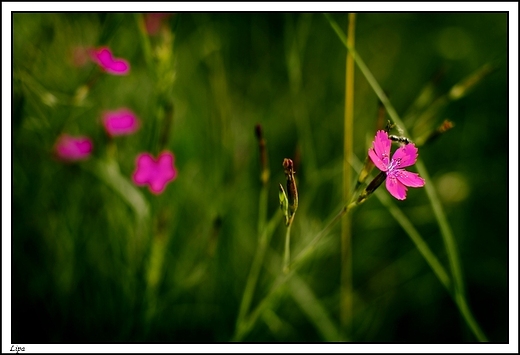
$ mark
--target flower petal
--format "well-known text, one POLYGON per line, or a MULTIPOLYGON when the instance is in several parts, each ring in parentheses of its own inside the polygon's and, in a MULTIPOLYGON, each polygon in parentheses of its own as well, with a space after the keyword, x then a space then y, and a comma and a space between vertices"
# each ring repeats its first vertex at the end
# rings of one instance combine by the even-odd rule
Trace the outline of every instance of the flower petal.
POLYGON ((371 148, 368 150, 368 154, 370 158, 376 167, 382 171, 387 171, 387 166, 377 155, 373 148, 371 148))
POLYGON ((110 66, 105 67, 106 71, 112 74, 117 75, 125 75, 129 71, 129 67, 130 67, 127 61, 123 59, 116 59, 115 61, 114 59, 110 66))
POLYGON ((396 198, 396 199, 403 200, 406 198, 406 193, 407 189, 406 186, 401 183, 394 175, 395 174, 388 174, 386 181, 386 187, 390 194, 396 198))
POLYGON ((373 146, 377 155, 384 161, 385 157, 387 160, 389 157, 391 146, 391 141, 388 137, 388 133, 382 130, 379 130, 376 134, 375 139, 373 143, 373 146))
POLYGON ((108 73, 116 75, 123 75, 127 74, 130 68, 129 64, 126 60, 119 58, 114 58, 111 51, 108 47, 102 47, 98 49, 93 49, 90 51, 92 60, 98 64, 104 70, 108 73))
POLYGON ((173 154, 169 152, 165 151, 166 152, 162 152, 158 157, 158 164, 162 167, 166 168, 170 168, 173 166, 174 158, 173 154))
POLYGON ((166 180, 160 179, 156 179, 152 181, 151 181, 149 185, 149 188, 151 192, 155 194, 159 194, 163 192, 165 188, 168 181, 166 180))
POLYGON ((177 172, 174 166, 174 157, 172 153, 168 152, 164 152, 159 156, 158 161, 158 168, 161 173, 161 174, 165 180, 169 181, 175 179, 177 172))
POLYGON ((103 122, 106 130, 109 135, 114 136, 130 134, 135 132, 139 127, 139 121, 133 112, 127 109, 121 109, 116 111, 108 111, 103 114, 103 122))
POLYGON ((153 176, 154 172, 154 161, 152 156, 147 153, 143 153, 138 156, 136 160, 136 169, 132 176, 133 181, 138 185, 143 185, 149 182, 153 176))
POLYGON ((159 194, 163 192, 167 184, 175 179, 177 174, 174 164, 174 155, 170 152, 166 151, 159 154, 157 161, 148 153, 143 153, 138 156, 136 160, 136 169, 133 174, 132 179, 136 185, 143 185, 148 184, 151 192, 155 194, 159 194))
POLYGON ((93 149, 93 145, 91 140, 87 137, 82 136, 76 137, 70 136, 66 134, 62 134, 58 139, 55 145, 55 151, 58 158, 64 161, 73 161, 85 159, 89 157, 93 149))
POLYGON ((394 175, 397 179, 400 182, 404 185, 410 187, 420 187, 424 186, 425 182, 425 180, 418 175, 420 174, 409 172, 403 169, 399 169, 394 172, 394 175))
POLYGON ((376 166, 382 171, 387 171, 389 163, 389 158, 391 143, 387 133, 383 130, 379 130, 376 134, 373 144, 372 148, 369 149, 368 154, 371 159, 376 166))
POLYGON ((392 165, 394 165, 396 169, 402 168, 413 165, 416 161, 418 156, 418 150, 413 143, 411 143, 397 149, 392 158, 392 165))
POLYGON ((113 61, 113 57, 111 51, 107 47, 103 47, 96 50, 95 49, 92 53, 92 59, 96 62, 101 66, 105 68, 110 66, 111 65, 113 61))

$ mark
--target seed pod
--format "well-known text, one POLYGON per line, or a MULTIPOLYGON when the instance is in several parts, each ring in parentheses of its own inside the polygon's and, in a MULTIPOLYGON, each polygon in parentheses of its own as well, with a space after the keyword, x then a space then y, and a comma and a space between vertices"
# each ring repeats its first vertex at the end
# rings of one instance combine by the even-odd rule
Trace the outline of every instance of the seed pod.
POLYGON ((286 182, 287 194, 288 208, 286 220, 286 224, 288 225, 291 223, 298 206, 298 194, 296 184, 294 177, 294 169, 293 160, 285 158, 283 162, 284 171, 286 176, 286 182))

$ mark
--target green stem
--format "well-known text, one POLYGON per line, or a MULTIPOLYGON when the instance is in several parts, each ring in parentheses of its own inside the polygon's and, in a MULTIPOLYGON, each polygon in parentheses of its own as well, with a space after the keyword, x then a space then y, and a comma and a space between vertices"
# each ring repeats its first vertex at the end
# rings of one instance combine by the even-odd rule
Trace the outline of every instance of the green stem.
POLYGON ((267 247, 276 226, 280 219, 280 214, 278 211, 270 220, 264 229, 259 239, 258 247, 253 260, 239 308, 239 314, 237 318, 235 332, 234 340, 241 339, 241 334, 243 333, 244 325, 247 313, 249 310, 252 300, 267 247))
MULTIPOLYGON (((455 293, 460 293, 464 298, 465 295, 461 269, 458 257, 458 252, 453 234, 447 220, 446 216, 438 198, 437 194, 432 184, 425 184, 425 189, 438 222, 446 249, 447 249, 450 266, 454 280, 455 293)), ((416 164, 418 170, 421 176, 427 181, 431 181, 427 171, 423 163, 419 160, 416 164)))
POLYGON ((337 215, 327 224, 325 228, 316 235, 313 239, 293 260, 290 266, 291 271, 298 266, 311 255, 312 252, 321 238, 329 233, 332 228, 343 216, 349 209, 344 206, 337 215))
POLYGON ((290 232, 292 224, 290 222, 286 229, 285 247, 284 258, 283 267, 283 271, 286 275, 289 271, 290 255, 290 232))
POLYGON ((467 301, 464 295, 460 293, 455 295, 455 301, 463 317, 473 333, 480 342, 486 342, 489 341, 479 326, 477 322, 473 316, 471 311, 467 303, 467 301))
POLYGON ((387 208, 390 213, 403 229, 413 242, 420 253, 431 268, 441 283, 447 290, 449 292, 450 291, 451 281, 446 271, 442 265, 431 250, 407 217, 391 200, 387 193, 385 191, 379 190, 375 194, 382 204, 387 208))
MULTIPOLYGON (((343 339, 349 339, 352 319, 352 234, 351 215, 347 213, 343 215, 341 233, 341 267, 340 290, 340 323, 341 327, 340 331, 343 339)), ((344 148, 343 171, 343 199, 345 202, 350 200, 351 194, 351 184, 352 178, 350 162, 353 150, 353 117, 354 95, 354 59, 352 53, 348 52, 346 60, 345 96, 344 119, 344 148)), ((355 13, 350 13, 348 17, 349 23, 348 28, 349 38, 349 45, 354 47, 355 18, 355 13)))
POLYGON ((139 222, 148 221, 151 214, 149 205, 142 192, 131 183, 126 176, 123 176, 120 171, 118 163, 113 159, 107 159, 103 160, 99 159, 92 159, 87 164, 83 164, 82 167, 98 178, 115 192, 124 201, 133 209, 139 222))

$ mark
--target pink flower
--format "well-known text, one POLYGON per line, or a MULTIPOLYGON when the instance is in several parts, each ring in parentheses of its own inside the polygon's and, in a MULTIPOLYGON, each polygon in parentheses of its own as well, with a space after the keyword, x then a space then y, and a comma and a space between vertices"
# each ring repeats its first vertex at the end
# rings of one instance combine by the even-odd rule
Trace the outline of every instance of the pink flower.
POLYGON ((147 13, 145 16, 145 25, 147 33, 151 35, 154 35, 158 33, 162 24, 163 19, 165 19, 173 15, 174 14, 168 13, 147 13))
POLYGON ((76 137, 70 136, 66 134, 62 134, 58 139, 55 144, 54 150, 56 155, 60 160, 67 161, 74 161, 83 160, 89 157, 93 149, 93 145, 91 140, 87 137, 82 136, 76 137))
POLYGON ((139 154, 136 160, 136 169, 133 174, 132 178, 135 184, 139 186, 149 185, 150 191, 155 194, 159 194, 163 192, 167 183, 174 180, 177 175, 177 171, 174 165, 174 156, 171 152, 165 151, 160 154, 156 160, 148 153, 139 154))
POLYGON ((369 156, 377 168, 386 173, 386 187, 392 196, 400 200, 404 200, 406 196, 407 187, 423 187, 426 181, 417 174, 401 169, 415 164, 418 156, 418 150, 412 142, 397 149, 391 160, 389 159, 391 141, 385 131, 379 130, 376 134, 372 147, 368 151, 369 156))
POLYGON ((139 129, 139 121, 136 116, 131 110, 124 108, 114 111, 108 111, 104 113, 102 118, 103 124, 108 134, 111 136, 127 135, 133 133, 139 129))
POLYGON ((111 51, 108 47, 102 47, 98 49, 91 49, 90 52, 91 59, 101 67, 105 72, 115 75, 124 75, 128 74, 130 67, 129 63, 125 60, 120 58, 114 58, 111 51))

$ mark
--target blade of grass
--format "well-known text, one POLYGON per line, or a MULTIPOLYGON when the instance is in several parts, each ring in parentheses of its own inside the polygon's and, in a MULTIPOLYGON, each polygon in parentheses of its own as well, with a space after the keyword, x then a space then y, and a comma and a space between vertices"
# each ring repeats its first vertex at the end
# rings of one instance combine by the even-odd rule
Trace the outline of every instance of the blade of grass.
MULTIPOLYGON (((338 333, 337 328, 332 321, 324 307, 308 285, 296 274, 288 282, 291 294, 302 310, 313 323, 324 340, 329 342, 338 340, 338 333)), ((342 340, 349 339, 347 338, 342 338, 342 340)))
POLYGON ((281 213, 279 209, 269 221, 263 231, 259 239, 258 247, 253 260, 239 308, 239 314, 236 323, 234 339, 240 338, 246 317, 249 310, 256 286, 261 269, 267 247, 269 245, 270 239, 274 232, 276 225, 281 219, 281 213))
POLYGON ((96 160, 92 159, 89 163, 81 166, 91 173, 116 192, 134 211, 138 217, 138 221, 146 221, 150 216, 150 208, 148 203, 141 192, 135 186, 131 184, 129 180, 120 173, 119 166, 115 160, 96 160))
MULTIPOLYGON (((287 282, 288 290, 293 298, 314 325, 322 337, 326 341, 338 341, 338 328, 331 319, 325 308, 309 286, 296 272, 287 282)), ((280 275, 278 266, 280 263, 280 259, 274 251, 268 251, 268 256, 270 261, 266 262, 266 266, 271 273, 275 276, 280 275)))
POLYGON ((287 337, 288 334, 296 334, 297 332, 292 325, 282 319, 272 310, 268 309, 262 315, 262 319, 268 327, 271 332, 278 340, 283 342, 287 337))
POLYGON ((126 177, 121 174, 118 163, 112 159, 92 159, 81 166, 84 169, 96 177, 107 186, 113 190, 120 198, 132 208, 136 215, 135 222, 135 237, 132 242, 131 258, 135 260, 139 260, 138 264, 142 262, 144 256, 143 251, 147 249, 146 245, 149 241, 150 235, 149 225, 151 220, 151 209, 150 205, 141 192, 126 177))

